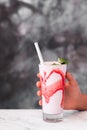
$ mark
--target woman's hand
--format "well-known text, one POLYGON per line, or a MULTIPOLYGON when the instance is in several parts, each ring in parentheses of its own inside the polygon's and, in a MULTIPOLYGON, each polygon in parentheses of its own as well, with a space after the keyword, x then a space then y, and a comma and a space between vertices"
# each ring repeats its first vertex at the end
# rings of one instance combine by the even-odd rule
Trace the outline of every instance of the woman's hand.
POLYGON ((77 82, 74 78, 70 72, 67 72, 66 74, 66 78, 67 80, 65 84, 64 97, 64 109, 77 109, 75 110, 79 109, 79 104, 81 96, 81 92, 77 82))
MULTIPOLYGON (((42 96, 41 87, 41 83, 42 82, 38 81, 37 80, 36 85, 39 89, 37 92, 37 96, 42 96)), ((41 107, 42 103, 42 100, 39 100, 39 104, 41 107)), ((37 77, 40 78, 40 74, 38 72, 37 77)))

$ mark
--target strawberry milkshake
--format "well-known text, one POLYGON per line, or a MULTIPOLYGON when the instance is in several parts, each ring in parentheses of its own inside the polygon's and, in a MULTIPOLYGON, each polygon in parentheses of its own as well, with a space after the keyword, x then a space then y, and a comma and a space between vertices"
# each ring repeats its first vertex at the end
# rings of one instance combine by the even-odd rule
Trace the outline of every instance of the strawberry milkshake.
POLYGON ((64 95, 64 91, 65 77, 67 64, 65 63, 63 64, 57 61, 52 61, 47 62, 42 63, 44 64, 39 64, 40 78, 41 83, 42 97, 42 102, 43 116, 43 120, 51 122, 57 122, 62 120, 63 118, 63 109, 64 95))

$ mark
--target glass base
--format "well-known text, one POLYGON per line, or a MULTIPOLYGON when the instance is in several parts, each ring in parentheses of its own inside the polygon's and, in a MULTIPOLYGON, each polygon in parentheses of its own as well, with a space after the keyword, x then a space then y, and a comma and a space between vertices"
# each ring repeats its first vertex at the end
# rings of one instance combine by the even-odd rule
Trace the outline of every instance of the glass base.
POLYGON ((49 122, 59 122, 63 120, 63 113, 55 114, 49 114, 43 113, 43 120, 49 122))

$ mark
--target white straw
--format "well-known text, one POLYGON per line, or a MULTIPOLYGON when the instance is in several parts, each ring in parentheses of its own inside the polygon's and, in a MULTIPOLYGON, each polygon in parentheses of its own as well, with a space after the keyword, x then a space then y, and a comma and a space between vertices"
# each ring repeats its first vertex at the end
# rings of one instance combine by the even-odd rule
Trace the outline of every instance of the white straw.
POLYGON ((34 44, 39 58, 41 64, 43 64, 44 60, 43 62, 43 59, 39 46, 37 42, 34 43, 34 44))

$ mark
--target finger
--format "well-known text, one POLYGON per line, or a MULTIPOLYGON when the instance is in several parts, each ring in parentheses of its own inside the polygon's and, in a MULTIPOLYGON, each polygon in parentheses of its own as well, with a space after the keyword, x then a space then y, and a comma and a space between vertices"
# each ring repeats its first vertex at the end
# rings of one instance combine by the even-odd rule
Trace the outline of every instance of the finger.
POLYGON ((43 93, 39 90, 38 92, 37 90, 37 96, 41 96, 42 94, 43 93))
POLYGON ((65 82, 65 88, 71 87, 70 86, 69 82, 65 82))
POLYGON ((41 87, 41 83, 42 82, 38 81, 37 80, 36 85, 39 89, 41 87))
POLYGON ((42 100, 39 100, 39 105, 42 106, 42 100))
POLYGON ((75 81, 75 80, 71 73, 69 72, 67 72, 66 75, 67 80, 70 82, 75 81))
POLYGON ((37 77, 40 78, 40 73, 39 74, 38 72, 37 77))
POLYGON ((70 72, 67 72, 66 75, 66 79, 67 77, 68 81, 72 81, 73 79, 73 77, 70 72))
POLYGON ((68 81, 71 85, 76 86, 77 84, 76 80, 74 78, 70 72, 67 72, 66 75, 66 77, 68 81))

